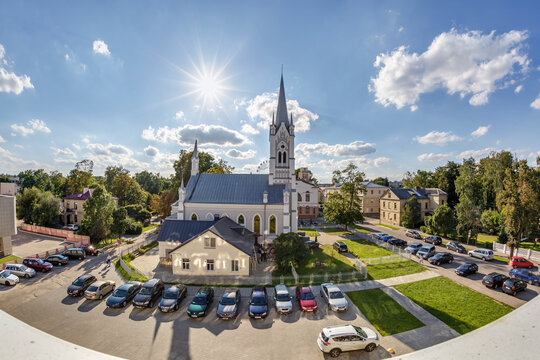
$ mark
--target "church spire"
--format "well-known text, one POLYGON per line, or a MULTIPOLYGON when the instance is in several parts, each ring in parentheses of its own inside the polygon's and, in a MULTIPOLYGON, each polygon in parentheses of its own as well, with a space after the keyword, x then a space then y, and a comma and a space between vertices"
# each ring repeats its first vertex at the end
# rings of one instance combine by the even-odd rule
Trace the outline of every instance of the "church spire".
POLYGON ((288 129, 289 124, 285 95, 284 85, 283 78, 283 74, 281 74, 281 79, 278 100, 276 119, 276 126, 279 130, 281 123, 285 123, 285 124, 288 129))
POLYGON ((197 141, 197 138, 195 141, 193 153, 193 156, 198 157, 197 141))

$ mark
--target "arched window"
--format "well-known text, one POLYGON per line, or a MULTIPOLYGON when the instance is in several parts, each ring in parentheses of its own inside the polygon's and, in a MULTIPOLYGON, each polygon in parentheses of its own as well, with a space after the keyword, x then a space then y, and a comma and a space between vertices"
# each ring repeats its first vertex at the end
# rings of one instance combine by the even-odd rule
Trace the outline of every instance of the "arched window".
POLYGON ((255 233, 260 233, 260 217, 261 216, 257 215, 254 217, 253 224, 253 228, 255 233))
POLYGON ((298 193, 298 201, 301 202, 302 202, 302 197, 300 193, 298 193))
POLYGON ((281 163, 281 152, 278 152, 278 163, 281 163))
POLYGON ((238 221, 238 224, 244 225, 245 221, 244 217, 243 215, 239 215, 238 218, 237 223, 238 221))
POLYGON ((198 217, 197 219, 197 214, 195 213, 193 213, 191 217, 191 220, 196 221, 197 221, 198 217))
POLYGON ((284 151, 283 154, 282 159, 282 161, 285 165, 286 161, 286 151, 284 151))
POLYGON ((275 234, 276 232, 276 218, 273 214, 270 218, 269 223, 269 230, 270 234, 275 234))
POLYGON ((305 199, 306 202, 309 202, 310 200, 310 192, 308 192, 310 191, 306 192, 305 199))

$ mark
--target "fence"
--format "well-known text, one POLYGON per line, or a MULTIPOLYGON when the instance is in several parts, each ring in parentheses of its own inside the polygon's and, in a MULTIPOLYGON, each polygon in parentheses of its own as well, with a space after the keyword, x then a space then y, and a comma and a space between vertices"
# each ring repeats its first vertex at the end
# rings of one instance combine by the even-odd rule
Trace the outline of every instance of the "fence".
POLYGON ((400 254, 392 255, 373 258, 362 258, 358 260, 362 261, 364 264, 369 265, 373 265, 386 264, 404 261, 409 260, 411 256, 411 254, 404 252, 400 254))
MULTIPOLYGON (((540 252, 533 250, 529 249, 515 248, 514 251, 514 256, 520 256, 528 259, 532 259, 538 261, 540 261, 540 252)), ((509 247, 504 244, 502 244, 495 242, 493 244, 493 250, 497 252, 504 253, 502 254, 509 255, 510 253, 510 247, 509 247)))
MULTIPOLYGON (((59 254, 68 249, 71 248, 75 247, 75 245, 71 244, 67 245, 61 246, 54 248, 54 249, 39 253, 33 254, 27 257, 45 258, 49 256, 55 254, 59 254)), ((15 263, 15 264, 24 261, 21 259, 15 259, 13 260, 2 264, 2 268, 6 268, 5 267, 6 264, 15 263)))
POLYGON ((27 224, 23 223, 21 226, 21 229, 26 231, 52 236, 65 238, 66 241, 79 243, 81 245, 90 245, 90 236, 79 235, 75 234, 72 230, 66 230, 50 228, 46 227, 27 224))

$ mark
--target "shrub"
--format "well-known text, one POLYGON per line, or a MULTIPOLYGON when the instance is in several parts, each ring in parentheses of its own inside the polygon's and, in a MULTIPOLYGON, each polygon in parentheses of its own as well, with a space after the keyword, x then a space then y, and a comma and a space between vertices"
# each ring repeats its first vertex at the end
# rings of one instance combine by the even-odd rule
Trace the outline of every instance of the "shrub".
POLYGON ((128 235, 138 235, 142 233, 143 225, 139 222, 136 221, 132 219, 129 219, 127 222, 126 232, 124 232, 128 235))

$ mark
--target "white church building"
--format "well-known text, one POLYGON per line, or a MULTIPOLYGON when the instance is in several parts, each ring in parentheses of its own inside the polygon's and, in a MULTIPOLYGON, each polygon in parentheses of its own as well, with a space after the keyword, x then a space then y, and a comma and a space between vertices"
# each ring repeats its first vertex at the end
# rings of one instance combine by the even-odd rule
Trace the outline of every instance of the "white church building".
MULTIPOLYGON (((164 223, 162 228, 179 221, 217 221, 221 218, 227 217, 256 235, 258 243, 271 243, 275 237, 284 232, 297 232, 298 222, 297 206, 298 200, 296 188, 294 146, 294 128, 293 117, 288 115, 283 80, 281 75, 277 109, 269 127, 269 135, 270 149, 268 174, 221 174, 199 173, 199 158, 196 141, 192 158, 191 176, 186 186, 182 183, 179 189, 179 200, 172 205, 171 215, 164 223)), ((160 236, 160 258, 169 257, 181 245, 176 241, 169 241, 165 236, 160 236)))

